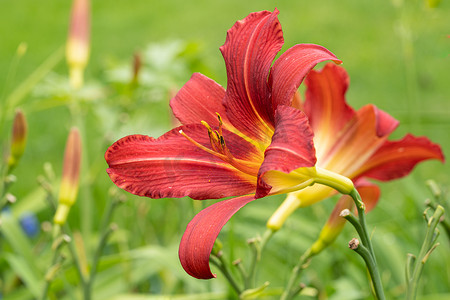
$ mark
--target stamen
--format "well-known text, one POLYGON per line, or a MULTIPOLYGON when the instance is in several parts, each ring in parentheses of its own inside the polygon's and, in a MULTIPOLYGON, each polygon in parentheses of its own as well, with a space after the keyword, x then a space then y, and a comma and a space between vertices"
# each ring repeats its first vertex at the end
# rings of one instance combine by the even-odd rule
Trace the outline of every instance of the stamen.
POLYGON ((222 129, 223 121, 219 113, 216 112, 219 122, 219 135, 222 135, 222 129))
POLYGON ((209 124, 205 121, 204 122, 202 119, 201 124, 207 128, 210 141, 212 148, 214 151, 218 151, 217 145, 219 141, 219 136, 216 132, 218 131, 213 131, 209 124))
POLYGON ((209 149, 206 147, 197 142, 193 139, 184 133, 182 129, 178 132, 186 138, 186 139, 199 148, 207 152, 224 160, 226 160, 226 156, 210 149, 209 149))
POLYGON ((219 130, 212 130, 208 123, 204 121, 200 122, 207 128, 212 150, 199 143, 187 135, 181 130, 178 132, 182 135, 187 139, 194 145, 210 154, 215 156, 228 163, 237 169, 245 173, 256 177, 257 176, 260 165, 256 163, 235 158, 231 153, 226 145, 225 139, 223 138, 221 127, 222 123, 219 115, 219 130))

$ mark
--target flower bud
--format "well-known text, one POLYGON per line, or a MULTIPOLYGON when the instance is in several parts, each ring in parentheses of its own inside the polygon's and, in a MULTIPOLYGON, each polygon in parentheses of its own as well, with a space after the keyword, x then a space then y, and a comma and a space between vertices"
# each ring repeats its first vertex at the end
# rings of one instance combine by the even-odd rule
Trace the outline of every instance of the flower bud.
POLYGON ((77 89, 81 87, 83 83, 83 73, 88 61, 90 49, 89 41, 90 35, 90 7, 89 0, 74 0, 72 5, 71 16, 68 38, 66 46, 66 58, 69 69, 69 73, 70 83, 73 88, 77 89))
POLYGON ((10 154, 8 160, 8 166, 10 170, 15 167, 24 152, 26 144, 27 136, 27 124, 26 119, 22 111, 18 110, 16 113, 13 123, 12 133, 12 137, 10 150, 10 154))
POLYGON ((311 251, 312 255, 316 255, 331 244, 335 240, 342 230, 345 224, 346 220, 342 217, 340 215, 343 210, 349 209, 353 207, 354 203, 350 196, 342 196, 339 200, 332 212, 327 222, 322 229, 320 233, 319 237, 315 243, 311 247, 311 251))
POLYGON ((132 68, 133 74, 132 79, 132 83, 138 83, 139 77, 142 67, 142 60, 141 55, 139 52, 135 52, 133 56, 133 70, 132 68))
POLYGON ((74 127, 69 134, 66 146, 63 164, 63 171, 59 194, 57 210, 54 219, 54 223, 62 225, 66 222, 67 216, 71 207, 75 202, 77 195, 79 184, 79 177, 81 165, 81 141, 79 131, 74 127))

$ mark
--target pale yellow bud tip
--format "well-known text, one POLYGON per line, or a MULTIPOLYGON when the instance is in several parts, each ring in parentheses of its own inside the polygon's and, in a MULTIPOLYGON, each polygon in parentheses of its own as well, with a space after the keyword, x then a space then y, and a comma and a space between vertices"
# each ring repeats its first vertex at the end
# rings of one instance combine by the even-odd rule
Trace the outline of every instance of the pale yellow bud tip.
POLYGON ((73 89, 78 89, 82 87, 84 81, 84 77, 83 72, 84 72, 84 68, 80 67, 71 67, 69 71, 69 76, 70 84, 73 89))
POLYGON ((66 221, 70 210, 70 206, 65 204, 61 204, 61 202, 58 206, 57 210, 54 217, 54 222, 55 224, 64 225, 66 221))

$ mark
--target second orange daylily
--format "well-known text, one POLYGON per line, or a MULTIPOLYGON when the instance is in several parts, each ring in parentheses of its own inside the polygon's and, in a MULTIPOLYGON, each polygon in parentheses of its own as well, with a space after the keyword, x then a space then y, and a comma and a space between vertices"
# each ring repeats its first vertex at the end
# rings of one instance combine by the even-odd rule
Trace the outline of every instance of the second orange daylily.
MULTIPOLYGON (((311 71, 305 79, 306 90, 304 103, 297 101, 293 104, 307 115, 314 134, 314 142, 317 160, 316 166, 335 172, 352 179, 364 202, 367 210, 371 210, 376 204, 380 195, 379 187, 365 179, 387 181, 406 176, 418 162, 429 159, 445 160, 439 145, 432 143, 427 137, 416 137, 410 134, 397 141, 389 141, 388 137, 400 123, 390 115, 371 104, 367 105, 355 112, 346 102, 345 94, 349 84, 349 78, 346 72, 342 67, 331 64, 327 64, 321 71, 311 71)), ((298 208, 310 205, 330 196, 336 192, 329 187, 322 185, 316 185, 288 194, 286 200, 268 221, 268 227, 274 230, 278 230, 290 214, 298 208)), ((354 203, 345 196, 337 205, 330 219, 323 229, 319 242, 327 244, 333 241, 342 229, 345 222, 344 218, 339 218, 339 212, 346 208, 352 209, 354 203)), ((320 248, 316 243, 316 251, 320 248)))

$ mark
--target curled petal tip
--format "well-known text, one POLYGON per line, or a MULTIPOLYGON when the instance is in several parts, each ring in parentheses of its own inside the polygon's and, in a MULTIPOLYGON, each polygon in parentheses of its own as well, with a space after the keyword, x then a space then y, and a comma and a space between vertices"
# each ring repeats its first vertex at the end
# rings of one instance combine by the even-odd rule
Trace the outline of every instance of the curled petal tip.
POLYGON ((209 279, 217 277, 211 272, 209 264, 209 258, 216 239, 220 231, 230 218, 241 208, 255 199, 253 195, 250 195, 221 201, 210 206, 198 213, 187 226, 180 243, 179 254, 180 261, 185 271, 190 275, 198 279, 209 279))

